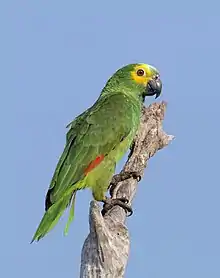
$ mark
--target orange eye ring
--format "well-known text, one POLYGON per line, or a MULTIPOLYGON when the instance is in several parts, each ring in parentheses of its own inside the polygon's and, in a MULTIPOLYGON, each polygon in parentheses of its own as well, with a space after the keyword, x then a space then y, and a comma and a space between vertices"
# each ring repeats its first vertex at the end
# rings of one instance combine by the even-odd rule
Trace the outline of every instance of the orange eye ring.
POLYGON ((142 69, 138 69, 136 73, 137 73, 137 76, 144 76, 145 75, 145 71, 142 69))

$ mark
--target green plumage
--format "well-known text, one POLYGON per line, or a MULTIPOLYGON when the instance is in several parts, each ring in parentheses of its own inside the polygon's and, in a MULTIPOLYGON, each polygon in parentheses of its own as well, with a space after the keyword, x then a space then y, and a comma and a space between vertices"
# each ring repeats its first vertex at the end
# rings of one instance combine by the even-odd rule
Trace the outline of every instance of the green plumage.
POLYGON ((46 211, 36 232, 32 240, 39 240, 47 234, 56 224, 67 207, 70 206, 70 214, 67 225, 65 229, 65 234, 67 234, 69 226, 74 217, 74 207, 76 191, 87 187, 91 188, 93 195, 96 200, 101 201, 105 199, 105 194, 115 170, 116 164, 121 157, 125 154, 132 142, 139 126, 141 111, 144 99, 144 93, 146 89, 146 83, 155 73, 155 68, 143 64, 133 64, 125 67, 116 72, 109 80, 95 104, 79 116, 68 125, 69 129, 66 138, 66 143, 64 151, 60 158, 56 168, 45 201, 46 211), (137 82, 132 76, 132 72, 135 73, 136 67, 141 65, 149 69, 148 75, 146 74, 146 82, 137 82), (95 167, 91 168, 91 162, 96 161, 97 157, 102 157, 103 160, 95 167))

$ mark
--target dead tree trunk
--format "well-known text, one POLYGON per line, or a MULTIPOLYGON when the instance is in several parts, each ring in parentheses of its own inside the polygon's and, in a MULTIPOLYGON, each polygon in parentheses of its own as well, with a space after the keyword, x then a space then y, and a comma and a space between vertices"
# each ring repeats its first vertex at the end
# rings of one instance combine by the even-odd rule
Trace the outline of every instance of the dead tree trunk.
MULTIPOLYGON (((90 232, 84 243, 81 256, 81 261, 80 278, 122 278, 124 275, 129 253, 130 242, 128 230, 125 225, 126 215, 124 209, 118 206, 116 206, 106 213, 104 217, 102 216, 98 202, 92 201, 90 205, 90 212, 89 216, 90 232)), ((163 103, 155 103, 146 108, 143 109, 141 124, 129 157, 122 171, 138 171, 143 178, 144 169, 147 165, 148 160, 159 150, 168 145, 173 138, 173 136, 166 134, 162 128, 162 123, 166 107, 166 103, 162 102, 163 103)), ((137 188, 137 180, 131 178, 118 184, 114 191, 114 197, 126 197, 131 203, 135 195, 137 188)))

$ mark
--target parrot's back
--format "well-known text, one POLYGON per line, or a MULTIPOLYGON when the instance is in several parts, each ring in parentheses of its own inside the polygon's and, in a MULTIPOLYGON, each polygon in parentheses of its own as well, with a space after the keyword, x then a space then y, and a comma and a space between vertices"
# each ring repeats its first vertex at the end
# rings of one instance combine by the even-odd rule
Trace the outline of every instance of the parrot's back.
POLYGON ((38 240, 51 230, 59 220, 67 206, 71 205, 70 214, 66 229, 67 231, 74 214, 74 203, 76 191, 86 187, 91 187, 95 199, 100 201, 103 200, 105 192, 106 192, 111 178, 114 173, 117 161, 121 158, 128 149, 135 135, 139 125, 142 102, 129 94, 118 92, 101 96, 94 105, 79 116, 69 125, 70 129, 67 134, 67 142, 63 153, 59 160, 46 197, 46 211, 42 220, 32 240, 38 240))

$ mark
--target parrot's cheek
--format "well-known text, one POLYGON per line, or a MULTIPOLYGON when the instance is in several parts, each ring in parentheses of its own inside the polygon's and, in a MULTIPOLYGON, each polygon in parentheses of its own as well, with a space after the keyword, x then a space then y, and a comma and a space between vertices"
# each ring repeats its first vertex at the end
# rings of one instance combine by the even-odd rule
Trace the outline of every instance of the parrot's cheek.
POLYGON ((151 79, 148 83, 146 87, 145 96, 151 96, 155 95, 155 99, 160 96, 162 89, 162 83, 160 79, 158 78, 153 78, 155 79, 151 79))

